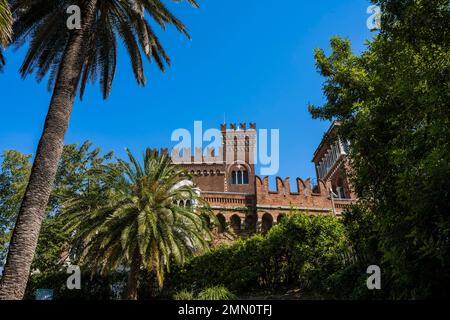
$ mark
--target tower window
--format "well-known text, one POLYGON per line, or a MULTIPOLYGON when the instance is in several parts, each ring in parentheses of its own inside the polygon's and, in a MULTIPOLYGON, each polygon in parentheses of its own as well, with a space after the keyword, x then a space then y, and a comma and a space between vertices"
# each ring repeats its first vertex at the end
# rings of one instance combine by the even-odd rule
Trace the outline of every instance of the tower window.
POLYGON ((248 172, 247 171, 243 171, 243 184, 248 184, 249 182, 248 172))
POLYGON ((240 171, 232 171, 232 184, 235 185, 245 185, 249 183, 249 181, 248 172, 244 170, 245 171, 238 170, 240 171))
POLYGON ((242 183, 243 185, 243 178, 242 171, 238 171, 237 174, 237 184, 241 185, 242 183))

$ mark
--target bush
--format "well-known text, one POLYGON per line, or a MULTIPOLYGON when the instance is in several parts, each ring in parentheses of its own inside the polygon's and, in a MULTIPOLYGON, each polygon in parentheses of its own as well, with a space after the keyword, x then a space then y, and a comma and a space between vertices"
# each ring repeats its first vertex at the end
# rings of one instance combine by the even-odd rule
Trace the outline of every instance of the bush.
POLYGON ((207 288, 201 291, 198 295, 198 300, 233 300, 237 297, 226 288, 222 286, 216 286, 214 287, 207 288))
POLYGON ((174 300, 194 300, 194 293, 191 291, 186 290, 182 290, 182 291, 176 293, 173 297, 174 300))
POLYGON ((335 279, 332 274, 344 268, 342 257, 346 241, 343 225, 336 218, 329 216, 309 216, 305 214, 293 214, 271 229, 266 236, 256 235, 246 240, 240 240, 230 246, 221 246, 204 255, 193 258, 185 265, 174 269, 167 277, 166 290, 174 292, 185 289, 197 291, 205 287, 222 286, 239 293, 245 293, 264 290, 274 291, 283 288, 290 287, 323 295, 332 293, 335 279))

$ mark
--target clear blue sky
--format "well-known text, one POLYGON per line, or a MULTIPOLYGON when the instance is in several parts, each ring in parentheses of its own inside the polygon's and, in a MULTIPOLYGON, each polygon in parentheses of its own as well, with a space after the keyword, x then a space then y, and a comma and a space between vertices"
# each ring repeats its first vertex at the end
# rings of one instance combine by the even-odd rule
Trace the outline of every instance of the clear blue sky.
MULTIPOLYGON (((114 150, 118 156, 123 156, 125 147, 129 147, 137 153, 149 146, 153 147, 174 146, 170 139, 172 131, 177 128, 193 129, 193 121, 201 120, 206 128, 218 127, 226 114, 227 122, 256 122, 259 128, 280 129, 280 171, 278 175, 282 177, 314 177, 314 169, 311 161, 312 155, 330 123, 313 120, 307 111, 307 103, 321 104, 324 100, 321 89, 324 79, 319 76, 315 69, 313 55, 314 48, 320 47, 329 52, 329 38, 336 35, 350 38, 355 52, 361 52, 367 39, 374 35, 366 27, 368 0, 327 0, 323 1, 289 0, 280 1, 258 0, 199 0, 200 9, 193 9, 186 4, 169 4, 173 11, 189 26, 192 41, 185 39, 172 29, 159 33, 172 61, 172 66, 162 75, 154 65, 146 64, 147 87, 138 87, 133 78, 128 58, 122 49, 119 53, 119 63, 111 96, 107 101, 102 100, 98 84, 89 88, 82 102, 76 101, 65 143, 80 143, 88 139, 104 151, 114 150)), ((26 153, 34 153, 40 136, 50 97, 46 83, 37 84, 32 76, 22 81, 18 72, 25 50, 7 50, 7 68, 0 76, 1 100, 0 151, 13 148, 26 153)))

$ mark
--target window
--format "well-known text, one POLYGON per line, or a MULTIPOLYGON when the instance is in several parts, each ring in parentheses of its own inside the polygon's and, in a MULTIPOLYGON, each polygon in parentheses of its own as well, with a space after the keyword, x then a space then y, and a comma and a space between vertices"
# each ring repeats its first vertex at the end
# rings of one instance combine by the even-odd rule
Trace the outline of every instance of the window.
POLYGON ((232 171, 231 177, 232 179, 232 184, 235 185, 245 185, 249 183, 249 181, 248 172, 239 170, 240 171, 232 171))
POLYGON ((237 184, 241 185, 242 183, 243 185, 243 178, 242 171, 238 171, 237 174, 237 184))
POLYGON ((346 199, 347 197, 345 191, 346 190, 342 187, 337 187, 337 195, 338 195, 340 199, 346 199))
POLYGON ((243 184, 248 184, 249 182, 248 172, 247 171, 243 171, 243 184))
POLYGON ((233 185, 237 184, 237 173, 238 172, 234 171, 232 173, 232 183, 233 185))

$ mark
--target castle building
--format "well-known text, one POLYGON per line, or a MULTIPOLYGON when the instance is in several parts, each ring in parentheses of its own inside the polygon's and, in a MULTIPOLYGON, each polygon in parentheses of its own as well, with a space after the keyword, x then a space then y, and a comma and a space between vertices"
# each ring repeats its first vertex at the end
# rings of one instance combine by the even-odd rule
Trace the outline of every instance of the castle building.
POLYGON ((325 214, 333 214, 339 216, 346 207, 357 199, 346 174, 349 170, 347 158, 348 142, 342 141, 337 132, 339 122, 334 122, 326 134, 315 152, 312 160, 316 169, 316 176, 314 186, 310 177, 305 180, 296 177, 295 184, 296 188, 291 189, 290 178, 276 178, 276 190, 270 191, 268 177, 260 177, 255 174, 255 161, 257 133, 256 124, 221 125, 222 145, 219 152, 222 157, 217 157, 212 150, 203 156, 201 149, 195 151, 195 155, 177 164, 185 168, 193 177, 193 181, 202 196, 210 205, 221 224, 220 231, 224 231, 228 225, 237 232, 253 232, 257 231, 266 232, 281 219, 294 210, 305 212, 316 215, 325 214))

